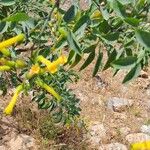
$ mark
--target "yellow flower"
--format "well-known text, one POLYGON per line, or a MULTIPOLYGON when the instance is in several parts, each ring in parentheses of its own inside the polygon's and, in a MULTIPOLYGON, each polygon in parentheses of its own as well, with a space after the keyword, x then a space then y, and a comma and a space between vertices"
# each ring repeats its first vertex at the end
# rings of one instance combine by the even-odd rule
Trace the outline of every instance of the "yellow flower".
POLYGON ((61 96, 51 87, 45 83, 40 79, 39 78, 36 80, 36 84, 47 91, 48 92, 52 95, 59 101, 61 100, 61 96))
POLYGON ((4 65, 5 66, 0 66, 0 71, 7 71, 11 69, 11 67, 4 65))
POLYGON ((150 150, 150 141, 144 141, 146 142, 141 142, 132 144, 131 146, 131 150, 150 150))
POLYGON ((0 43, 0 49, 6 48, 9 47, 14 44, 18 42, 23 40, 25 38, 24 34, 20 34, 14 37, 4 41, 0 43))
POLYGON ((63 56, 61 56, 55 61, 59 63, 57 64, 62 64, 62 65, 66 63, 67 62, 67 58, 66 57, 62 55, 63 56))
POLYGON ((0 51, 3 55, 8 56, 12 55, 11 54, 9 50, 10 49, 3 48, 1 49, 0 50, 0 51))
POLYGON ((38 74, 39 74, 40 70, 40 68, 38 64, 36 64, 32 66, 28 74, 27 73, 27 78, 31 78, 33 75, 38 74))
POLYGON ((101 12, 99 10, 95 10, 91 16, 89 17, 93 20, 94 19, 100 19, 102 16, 101 12))
POLYGON ((47 71, 53 74, 53 73, 57 72, 58 68, 57 70, 57 65, 54 63, 53 63, 48 66, 46 68, 47 71))
POLYGON ((50 61, 45 58, 41 55, 40 54, 37 58, 37 61, 39 61, 47 66, 48 66, 52 63, 50 61))
POLYGON ((10 102, 6 108, 5 107, 4 113, 7 115, 11 115, 12 112, 15 105, 17 101, 17 99, 20 93, 23 89, 23 85, 18 85, 20 86, 17 86, 16 90, 10 102))
POLYGON ((52 73, 58 72, 56 71, 59 69, 57 69, 59 65, 62 65, 66 63, 67 62, 67 58, 64 56, 60 56, 57 60, 52 62, 48 60, 42 56, 41 55, 37 57, 37 61, 39 61, 46 65, 46 70, 52 73))

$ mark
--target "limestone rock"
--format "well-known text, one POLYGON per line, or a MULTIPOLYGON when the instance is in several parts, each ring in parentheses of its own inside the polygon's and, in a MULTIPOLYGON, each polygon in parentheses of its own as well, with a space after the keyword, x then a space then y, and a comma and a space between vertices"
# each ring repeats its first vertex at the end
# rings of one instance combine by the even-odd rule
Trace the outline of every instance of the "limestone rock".
POLYGON ((109 98, 107 105, 108 109, 109 109, 116 112, 122 112, 123 111, 128 107, 132 106, 132 104, 133 104, 131 100, 126 99, 122 98, 114 97, 110 99, 109 98))
POLYGON ((0 150, 6 150, 8 149, 4 146, 0 146, 0 150))
POLYGON ((34 138, 31 137, 27 135, 23 134, 18 134, 20 135, 16 135, 18 136, 13 138, 8 142, 8 146, 10 150, 28 150, 32 149, 33 150, 37 150, 37 147, 36 147, 34 138))
POLYGON ((113 143, 109 144, 103 145, 98 149, 101 150, 127 150, 127 147, 124 145, 120 143, 113 143))
POLYGON ((150 125, 142 125, 141 130, 141 132, 146 133, 150 135, 150 125))
POLYGON ((127 127, 123 127, 119 129, 121 130, 120 131, 121 135, 125 136, 129 134, 131 130, 131 129, 127 127))
POLYGON ((92 146, 99 146, 100 142, 106 138, 106 130, 103 124, 99 123, 100 122, 96 122, 94 123, 89 127, 89 131, 88 138, 89 141, 92 146))
POLYGON ((132 133, 134 134, 130 134, 126 136, 126 139, 128 142, 130 144, 138 142, 143 142, 149 140, 150 140, 150 136, 148 134, 142 133, 132 133))

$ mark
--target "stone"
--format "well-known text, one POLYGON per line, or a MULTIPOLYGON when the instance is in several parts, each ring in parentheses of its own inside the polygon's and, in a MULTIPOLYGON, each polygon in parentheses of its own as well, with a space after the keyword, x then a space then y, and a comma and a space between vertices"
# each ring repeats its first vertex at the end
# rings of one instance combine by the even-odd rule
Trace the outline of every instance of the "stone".
POLYGON ((140 77, 145 79, 149 78, 149 77, 148 73, 142 70, 139 76, 140 77))
POLYGON ((7 150, 6 146, 0 146, 0 150, 7 150))
POLYGON ((150 125, 142 125, 141 130, 141 132, 146 133, 150 135, 150 125))
POLYGON ((92 146, 99 146, 100 142, 104 140, 106 137, 106 132, 107 132, 104 126, 104 125, 99 122, 95 122, 89 127, 88 140, 92 146))
POLYGON ((128 135, 131 131, 132 130, 128 127, 122 127, 121 129, 120 127, 120 132, 122 136, 124 136, 128 135))
POLYGON ((19 134, 18 136, 17 134, 17 137, 12 138, 7 144, 10 150, 27 150, 32 149, 33 150, 37 150, 37 147, 36 147, 34 138, 31 137, 27 135, 23 134, 19 134))
POLYGON ((150 140, 150 136, 148 134, 142 133, 134 133, 132 134, 128 134, 126 137, 126 139, 128 142, 130 144, 138 142, 143 142, 149 140, 150 140))
POLYGON ((122 98, 114 97, 110 99, 109 98, 107 105, 108 109, 109 109, 116 112, 120 112, 125 111, 125 109, 133 105, 133 102, 130 100, 122 98))
POLYGON ((109 144, 103 145, 97 150, 128 150, 126 146, 120 143, 113 143, 109 144))

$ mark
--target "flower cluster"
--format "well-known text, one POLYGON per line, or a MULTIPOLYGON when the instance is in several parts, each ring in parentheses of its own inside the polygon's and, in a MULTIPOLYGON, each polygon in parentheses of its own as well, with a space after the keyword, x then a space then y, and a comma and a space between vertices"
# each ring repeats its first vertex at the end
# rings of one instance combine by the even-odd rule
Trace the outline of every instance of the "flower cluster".
MULTIPOLYGON (((59 57, 59 58, 52 62, 45 58, 41 55, 38 55, 36 59, 36 64, 33 64, 25 76, 27 80, 32 78, 35 76, 36 76, 36 80, 35 81, 36 85, 45 90, 57 99, 58 103, 61 99, 61 96, 50 86, 45 83, 44 82, 38 75, 47 72, 52 73, 52 74, 58 71, 58 67, 61 65, 63 65, 67 62, 67 58, 64 56, 63 55, 59 57), (40 63, 44 64, 46 66, 43 68, 44 67, 40 67, 40 63)), ((9 49, 6 49, 9 47, 18 42, 23 40, 25 36, 22 34, 21 34, 14 37, 0 43, 0 51, 4 56, 4 57, 0 58, 0 71, 9 71, 13 68, 15 67, 16 69, 19 68, 23 68, 27 65, 26 64, 24 61, 20 60, 13 61, 6 58, 5 57, 7 57, 11 55, 9 49)), ((27 84, 26 83, 28 82, 25 82, 16 87, 16 89, 12 98, 10 102, 4 111, 4 112, 6 115, 10 115, 11 114, 16 103, 19 95, 24 89, 27 84)))

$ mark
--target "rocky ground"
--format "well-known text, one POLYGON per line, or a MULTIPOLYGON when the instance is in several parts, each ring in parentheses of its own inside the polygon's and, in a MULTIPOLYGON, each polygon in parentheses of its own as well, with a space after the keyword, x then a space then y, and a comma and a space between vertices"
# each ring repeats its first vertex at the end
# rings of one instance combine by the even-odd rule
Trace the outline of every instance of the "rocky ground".
MULTIPOLYGON (((117 76, 113 78, 110 70, 104 72, 100 72, 96 77, 92 78, 91 73, 93 67, 93 63, 92 65, 82 72, 81 73, 81 80, 76 84, 69 85, 70 87, 81 101, 80 100, 80 105, 82 109, 81 116, 85 122, 87 126, 88 132, 84 136, 83 140, 85 140, 89 144, 85 146, 85 149, 104 150, 126 150, 130 148, 130 144, 141 141, 150 140, 150 81, 149 70, 142 72, 140 77, 127 85, 123 85, 121 82, 123 78, 124 73, 120 72, 117 76)), ((18 127, 18 123, 15 117, 9 117, 3 116, 0 122, 0 150, 23 150, 38 149, 36 136, 34 140, 34 133, 30 134, 29 135, 27 131, 27 135, 21 132, 18 127)), ((4 99, 0 101, 1 109, 5 106, 9 98, 9 95, 4 99)), ((77 147, 82 150, 83 148, 77 147)))
MULTIPOLYGON (((123 85, 121 82, 124 76, 124 72, 120 72, 116 77, 112 77, 112 73, 110 69, 104 72, 99 72, 96 77, 92 78, 92 72, 94 64, 92 64, 86 69, 80 73, 82 79, 76 84, 69 85, 70 87, 81 101, 80 100, 80 105, 82 109, 81 117, 85 122, 87 126, 88 132, 83 136, 82 140, 89 144, 83 147, 79 147, 75 149, 83 150, 81 149, 90 150, 129 150, 132 143, 143 141, 150 140, 150 68, 142 72, 140 77, 135 80, 127 85, 123 85)), ((40 146, 39 139, 35 136, 34 131, 27 132, 26 129, 24 132, 20 131, 18 119, 16 116, 11 117, 7 117, 2 115, 2 111, 4 107, 9 100, 11 94, 4 98, 0 96, 0 109, 1 113, 0 128, 0 150, 34 150, 41 149, 40 146)), ((24 103, 22 99, 18 107, 24 103)), ((26 105, 32 106, 32 104, 30 103, 26 105)), ((44 150, 50 149, 54 150, 52 148, 47 148, 44 150)), ((68 7, 67 2, 65 7, 68 7)), ((26 119, 24 123, 25 125, 26 119)))
POLYGON ((86 121, 88 125, 89 130, 89 134, 88 136, 90 144, 90 148, 94 147, 93 148, 101 150, 109 149, 114 150, 118 149, 123 150, 129 149, 130 145, 135 142, 145 141, 146 140, 150 140, 150 87, 149 89, 150 80, 149 71, 141 73, 141 77, 140 77, 127 85, 123 85, 121 82, 125 73, 121 72, 115 77, 112 77, 112 74, 110 70, 100 73, 94 78, 91 77, 91 73, 93 66, 92 64, 89 68, 82 72, 81 79, 77 84, 72 86, 72 88, 77 96, 81 99, 82 116, 86 121))

